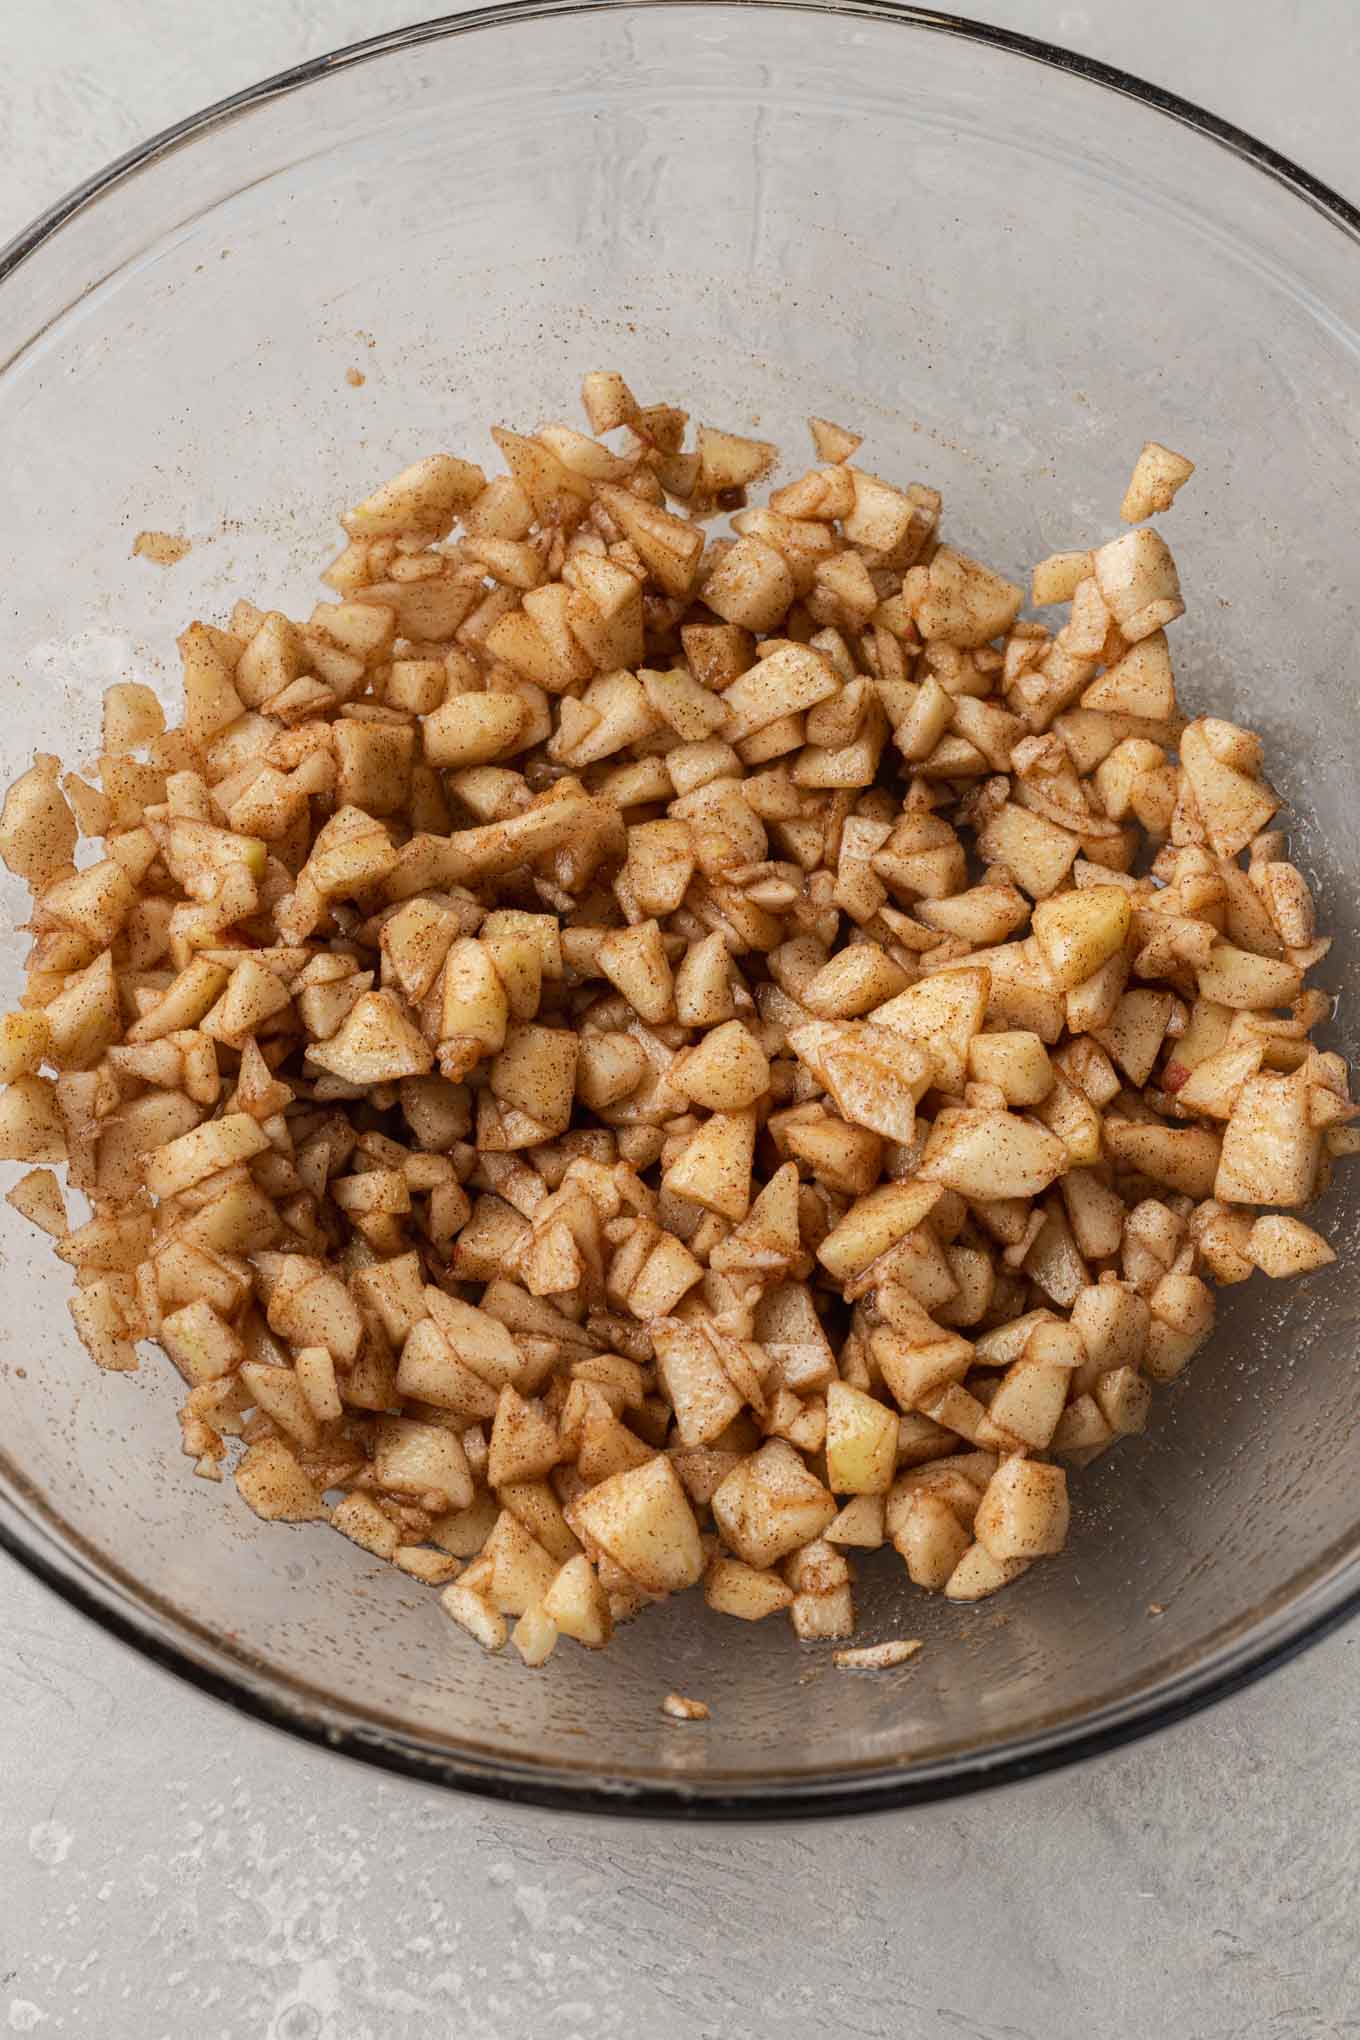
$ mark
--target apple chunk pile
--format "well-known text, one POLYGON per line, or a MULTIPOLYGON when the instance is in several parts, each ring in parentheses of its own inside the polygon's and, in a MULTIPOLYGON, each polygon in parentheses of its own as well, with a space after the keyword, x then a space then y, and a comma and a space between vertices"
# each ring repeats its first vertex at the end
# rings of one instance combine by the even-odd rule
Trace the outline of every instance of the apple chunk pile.
POLYGON ((776 449, 638 400, 614 372, 585 378, 588 435, 564 424, 494 434, 506 471, 435 453, 350 509, 325 599, 303 621, 249 602, 184 632, 182 721, 137 681, 108 690, 97 770, 85 778, 40 755, 4 801, 0 854, 33 891, 27 991, 0 1026, 0 1155, 34 1166, 8 1195, 74 1271, 74 1325, 99 1367, 133 1369, 139 1340, 156 1340, 184 1379, 183 1450, 268 1520, 320 1520, 424 1584, 480 1643, 541 1664, 563 1635, 593 1649, 648 1601, 701 1583, 711 1608, 750 1621, 786 1609, 799 1638, 845 1638, 854 1628, 852 1553, 892 1545, 917 1586, 973 1602, 1064 1546, 1068 1474, 1146 1424, 1153 1384, 1174 1380, 1212 1330, 1215 1284, 1313 1271, 1334 1256, 1296 1213, 1359 1144, 1345 1063, 1310 1040, 1329 1003, 1305 978, 1327 951, 1251 731, 1179 709, 1166 630, 1183 612, 1173 557, 1145 517, 1168 507, 1192 464, 1148 445, 1124 497, 1124 534, 1041 562, 1031 596, 939 538, 940 497, 855 466, 856 436, 814 418, 816 464, 750 507, 776 449))

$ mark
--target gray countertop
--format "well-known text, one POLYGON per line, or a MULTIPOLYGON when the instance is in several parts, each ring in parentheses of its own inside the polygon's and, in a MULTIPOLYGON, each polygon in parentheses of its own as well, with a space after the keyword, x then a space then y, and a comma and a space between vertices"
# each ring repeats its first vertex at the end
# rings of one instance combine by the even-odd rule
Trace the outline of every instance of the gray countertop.
MULTIPOLYGON (((1360 1871, 1360 1630, 1346 1629, 1258 1687, 1154 1741, 1063 1775, 952 1805, 838 1825, 684 1830, 518 1812, 386 1780, 246 1723, 141 1661, 0 1561, 0 2032, 98 2035, 100 2040, 583 2040, 622 2035, 956 2040, 1329 2040, 1360 2033, 1360 1956, 1354 1902, 1360 1871)), ((276 68, 417 16, 389 0, 56 0, 8 12, 0 90, 0 240, 87 173, 155 129, 276 68)), ((1139 0, 1137 5, 990 0, 990 18, 1125 66, 1235 119, 1353 197, 1360 195, 1355 103, 1360 13, 1351 0, 1139 0)))

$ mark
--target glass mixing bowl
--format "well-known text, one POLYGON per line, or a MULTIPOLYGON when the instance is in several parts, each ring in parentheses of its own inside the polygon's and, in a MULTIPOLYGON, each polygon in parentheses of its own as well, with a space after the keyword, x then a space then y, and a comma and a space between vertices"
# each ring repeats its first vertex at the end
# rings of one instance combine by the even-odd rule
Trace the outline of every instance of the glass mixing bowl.
MULTIPOLYGON (((1352 1049, 1358 973, 1355 690, 1360 216, 1302 173, 1223 123, 1120 75, 1011 36, 902 6, 705 4, 497 7, 379 39, 274 79, 161 136, 55 208, 0 259, 0 428, 7 468, 5 779, 41 748, 79 759, 97 749, 99 689, 129 675, 175 685, 174 633, 190 615, 221 616, 236 594, 304 606, 336 541, 335 510, 403 463, 440 446, 489 456, 488 425, 570 414, 583 370, 616 365, 639 391, 781 441, 801 462, 809 409, 853 423, 876 470, 940 486, 951 535, 1009 571, 1108 528, 1143 438, 1187 449, 1202 465, 1171 520, 1191 611, 1175 640, 1183 696, 1261 730, 1336 946, 1320 976, 1342 994, 1338 1044, 1352 1049), (128 555, 143 526, 192 534, 193 552, 169 571, 128 555)), ((594 1810, 755 1815, 897 1805, 1036 1770, 1164 1723, 1280 1661, 1360 1596, 1357 1189, 1352 1171, 1323 1209, 1341 1264, 1310 1282, 1227 1291, 1215 1342, 1157 1403, 1150 1433, 1077 1476, 1070 1550, 977 1609, 918 1596, 892 1557, 863 1566, 863 1635, 919 1634, 928 1647, 903 1670, 846 1677, 778 1624, 737 1628, 689 1597, 646 1614, 600 1657, 566 1646, 540 1674, 482 1654, 416 1585, 322 1528, 266 1528, 180 1458, 168 1364, 100 1378, 69 1332, 65 1272, 8 1211, 0 1389, 0 1537, 10 1552, 105 1627, 210 1692, 299 1735, 442 1784, 594 1810), (658 1712, 672 1686, 712 1704, 706 1729, 677 1727, 658 1712)))

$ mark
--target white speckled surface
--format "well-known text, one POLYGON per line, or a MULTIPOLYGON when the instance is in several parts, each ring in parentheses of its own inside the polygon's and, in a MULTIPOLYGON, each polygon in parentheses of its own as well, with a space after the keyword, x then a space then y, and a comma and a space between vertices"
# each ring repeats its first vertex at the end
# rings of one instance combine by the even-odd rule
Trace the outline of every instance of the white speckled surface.
MULTIPOLYGON (((1360 1631, 1344 1631, 1265 1684, 1158 1740, 1071 1774, 950 1806, 836 1828, 683 1830, 518 1813, 386 1781, 238 1721, 89 1628, 6 1561, 0 1564, 0 2032, 95 2035, 101 2040, 571 2040, 586 2034, 805 2039, 832 2033, 888 2040, 1337 2040, 1360 2031, 1355 1895, 1360 1866, 1360 1631)), ((413 17, 391 0, 50 0, 46 10, 10 3, 0 72, 0 239, 100 163, 171 120, 279 66, 413 17)), ((1234 118, 1355 197, 1360 191, 1354 100, 1360 15, 1352 0, 1157 0, 1069 7, 1058 0, 991 0, 991 18, 1122 64, 1234 118)))

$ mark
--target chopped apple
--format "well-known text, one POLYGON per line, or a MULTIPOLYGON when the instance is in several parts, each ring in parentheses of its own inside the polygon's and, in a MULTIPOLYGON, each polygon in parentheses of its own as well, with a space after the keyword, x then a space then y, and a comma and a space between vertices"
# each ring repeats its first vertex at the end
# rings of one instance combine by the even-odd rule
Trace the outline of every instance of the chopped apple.
POLYGON ((638 1467, 620 1472, 579 1496, 568 1516, 584 1539, 602 1549, 645 1590, 657 1593, 677 1591, 696 1582, 703 1572, 703 1554, 693 1510, 669 1460, 659 1454, 638 1467))
POLYGON ((989 1199, 1037 1196, 1068 1167, 1068 1155, 1063 1143, 1043 1128, 1006 1111, 959 1110, 937 1121, 920 1166, 921 1177, 972 1198, 989 1199))
POLYGON ((707 1604, 717 1612, 746 1621, 757 1621, 789 1607, 794 1599, 794 1590, 775 1571, 758 1569, 738 1559, 717 1557, 710 1561, 704 1576, 704 1593, 707 1604))
POLYGON ((1262 1073, 1242 1084, 1222 1137, 1221 1155, 1212 1184, 1195 1194, 1212 1195, 1226 1203, 1298 1206, 1314 1195, 1322 1135, 1311 1125, 1307 1104, 1307 1088, 1297 1075, 1262 1073))
POLYGON ((1003 1460, 984 1492, 974 1523, 975 1535, 992 1559, 1000 1564, 1050 1555, 1062 1550, 1067 1540, 1069 1514, 1065 1473, 1061 1468, 1016 1455, 1003 1460))
POLYGON ((1056 984, 1065 991, 1094 975, 1126 942, 1133 914, 1127 892, 1115 886, 1092 886, 1038 902, 1031 917, 1035 936, 1056 984))
POLYGON ((612 1628, 609 1600, 588 1558, 578 1555, 568 1560, 559 1570, 543 1598, 543 1610, 559 1632, 593 1649, 603 1648, 609 1641, 612 1628))
POLYGON ((806 1466, 794 1447, 781 1440, 771 1440, 750 1458, 742 1461, 723 1481, 712 1498, 713 1514, 725 1541, 741 1560, 758 1569, 764 1569, 822 1534, 838 1512, 835 1498, 806 1466))
POLYGON ((827 1426, 825 1446, 828 1484, 836 1494, 870 1494, 887 1492, 895 1473, 898 1435, 897 1413, 863 1392, 843 1382, 831 1382, 826 1391, 827 1426))

